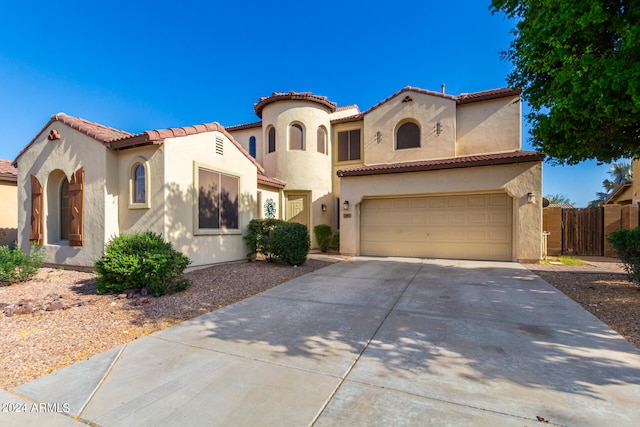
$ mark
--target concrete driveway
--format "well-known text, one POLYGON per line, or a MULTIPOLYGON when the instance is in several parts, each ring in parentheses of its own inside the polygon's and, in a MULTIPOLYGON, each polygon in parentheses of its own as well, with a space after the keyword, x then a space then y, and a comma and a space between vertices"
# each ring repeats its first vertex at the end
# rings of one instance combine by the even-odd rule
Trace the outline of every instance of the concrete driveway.
POLYGON ((490 262, 355 258, 295 279, 252 298, 199 317, 119 347, 0 395, 0 401, 26 405, 27 413, 0 413, 1 425, 79 425, 86 422, 108 426, 156 425, 321 425, 443 425, 539 425, 538 420, 573 426, 636 426, 640 417, 640 351, 581 307, 518 264, 490 262), (46 402, 50 410, 32 412, 33 402, 46 402), (50 413, 55 404, 69 415, 50 413))

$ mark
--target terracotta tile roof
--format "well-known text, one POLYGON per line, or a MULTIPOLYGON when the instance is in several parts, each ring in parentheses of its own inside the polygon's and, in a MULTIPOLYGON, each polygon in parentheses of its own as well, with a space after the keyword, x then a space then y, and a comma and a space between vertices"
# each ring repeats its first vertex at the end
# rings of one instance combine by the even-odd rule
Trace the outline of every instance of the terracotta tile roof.
POLYGON ((75 129, 99 141, 105 143, 133 135, 131 133, 79 118, 67 115, 64 113, 59 113, 51 116, 51 121, 59 121, 74 129, 75 129))
POLYGON ((367 165, 341 170, 336 173, 340 177, 373 175, 410 172, 437 170, 508 164, 527 162, 541 161, 545 158, 543 154, 531 151, 517 151, 511 152, 469 156, 432 160, 387 164, 367 165))
POLYGON ((0 160, 0 180, 5 181, 17 181, 17 168, 13 166, 11 160, 0 160))
POLYGON ((216 131, 223 134, 255 165, 260 173, 264 173, 264 169, 233 137, 223 126, 216 122, 176 128, 170 128, 158 130, 151 130, 119 140, 111 141, 110 148, 114 150, 120 150, 139 146, 152 145, 161 145, 166 138, 170 138, 186 136, 201 133, 216 131))
POLYGON ((352 104, 354 105, 350 105, 338 107, 335 110, 335 112, 343 111, 349 109, 355 108, 358 112, 359 110, 359 108, 357 104, 352 104))
POLYGON ((513 88, 500 88, 498 89, 487 90, 481 92, 460 94, 457 98, 457 104, 464 104, 502 98, 505 97, 512 97, 521 95, 522 90, 519 88, 511 89, 513 88))
POLYGON ((519 96, 521 92, 521 89, 502 88, 473 93, 467 93, 456 96, 434 91, 427 90, 409 86, 406 87, 393 94, 370 108, 363 113, 366 114, 378 108, 404 92, 414 92, 451 100, 456 102, 456 104, 465 104, 506 97, 519 96))
POLYGON ((260 173, 264 172, 262 166, 227 132, 223 126, 215 122, 213 123, 182 127, 148 131, 138 134, 133 134, 83 119, 70 116, 63 113, 59 113, 52 116, 50 120, 31 141, 18 155, 12 164, 17 166, 18 159, 40 136, 51 123, 59 121, 72 128, 77 130, 102 143, 107 147, 113 150, 119 150, 141 146, 150 145, 159 145, 163 143, 164 139, 169 138, 183 136, 212 131, 218 131, 224 134, 257 168, 260 173))
POLYGON ((284 93, 280 93, 274 92, 270 97, 261 97, 258 103, 257 102, 254 106, 255 113, 260 117, 262 117, 262 111, 265 106, 278 101, 289 100, 299 100, 313 102, 325 107, 331 112, 336 111, 336 104, 328 100, 328 97, 314 95, 310 92, 297 92, 291 91, 284 93))
POLYGON ((224 127, 230 132, 248 129, 259 128, 263 125, 261 121, 258 122, 250 123, 246 124, 242 124, 224 127))
POLYGON ((23 153, 30 148, 46 129, 53 123, 58 121, 102 143, 108 147, 110 142, 114 140, 132 135, 131 133, 113 128, 83 119, 67 115, 61 112, 56 114, 52 115, 50 119, 36 135, 20 152, 13 162, 13 166, 17 166, 17 162, 23 153))
POLYGON ((279 188, 281 189, 285 187, 286 183, 283 182, 277 179, 269 177, 263 174, 259 173, 257 177, 258 184, 261 184, 273 187, 279 188))
POLYGON ((330 123, 332 124, 336 124, 352 122, 359 121, 363 119, 364 115, 364 113, 361 113, 354 115, 336 119, 331 120, 330 123))

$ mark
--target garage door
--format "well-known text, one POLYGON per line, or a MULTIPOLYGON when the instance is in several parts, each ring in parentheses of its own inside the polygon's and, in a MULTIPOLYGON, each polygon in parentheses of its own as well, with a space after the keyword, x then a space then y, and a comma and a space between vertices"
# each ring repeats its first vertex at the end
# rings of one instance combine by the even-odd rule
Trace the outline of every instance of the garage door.
POLYGON ((361 255, 382 256, 401 256, 489 260, 511 260, 512 248, 512 199, 503 193, 490 194, 464 195, 450 195, 423 197, 375 199, 365 200, 361 206, 361 240, 360 251, 361 255))

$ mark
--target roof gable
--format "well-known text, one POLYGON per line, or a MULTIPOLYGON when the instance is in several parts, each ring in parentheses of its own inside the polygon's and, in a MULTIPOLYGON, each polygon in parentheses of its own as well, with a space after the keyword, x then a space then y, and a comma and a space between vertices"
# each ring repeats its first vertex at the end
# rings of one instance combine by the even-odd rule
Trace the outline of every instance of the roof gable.
POLYGON ((80 118, 67 115, 61 112, 56 114, 52 115, 50 119, 36 135, 19 153, 13 162, 13 166, 17 166, 18 160, 40 137, 45 130, 54 122, 59 122, 90 137, 91 138, 103 144, 109 148, 110 141, 132 135, 131 133, 80 118))
POLYGON ((458 96, 455 96, 439 92, 427 90, 409 86, 407 86, 393 94, 371 107, 362 114, 365 115, 376 109, 397 97, 398 97, 407 92, 413 92, 436 97, 453 101, 458 105, 509 97, 519 96, 521 92, 521 89, 502 88, 472 93, 464 93, 458 96))

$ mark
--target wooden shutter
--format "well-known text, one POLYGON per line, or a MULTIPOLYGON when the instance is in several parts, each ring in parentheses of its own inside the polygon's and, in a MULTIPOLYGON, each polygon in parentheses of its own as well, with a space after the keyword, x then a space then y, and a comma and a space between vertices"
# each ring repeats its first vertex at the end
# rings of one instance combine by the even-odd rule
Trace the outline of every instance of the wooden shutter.
POLYGON ((31 175, 31 210, 30 231, 29 240, 31 244, 43 245, 43 222, 44 218, 43 213, 43 188, 36 176, 31 175))
POLYGON ((84 168, 80 167, 72 176, 69 186, 69 214, 70 218, 69 235, 69 246, 83 246, 83 206, 84 172, 84 168))

